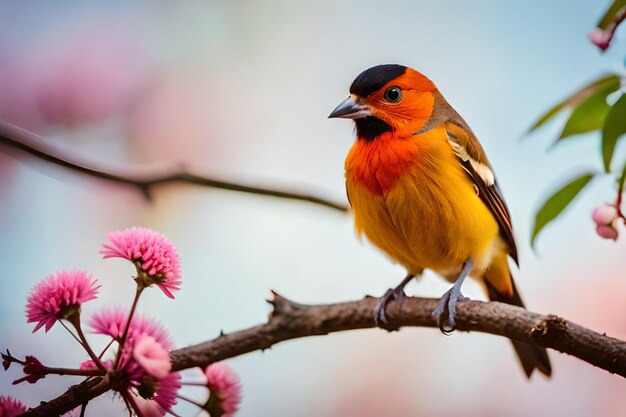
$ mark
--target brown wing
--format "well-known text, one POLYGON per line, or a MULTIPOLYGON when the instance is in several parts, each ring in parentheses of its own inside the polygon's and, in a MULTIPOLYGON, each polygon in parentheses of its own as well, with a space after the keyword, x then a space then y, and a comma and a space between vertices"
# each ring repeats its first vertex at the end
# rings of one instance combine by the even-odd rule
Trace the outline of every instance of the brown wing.
POLYGON ((443 125, 447 132, 450 144, 458 157, 463 167, 476 186, 479 196, 495 217, 498 223, 501 236, 507 244, 510 256, 518 263, 518 254, 512 228, 509 210, 501 195, 492 169, 485 152, 477 138, 464 120, 447 102, 440 93, 436 91, 433 112, 425 127, 415 134, 418 134, 436 127, 443 125))

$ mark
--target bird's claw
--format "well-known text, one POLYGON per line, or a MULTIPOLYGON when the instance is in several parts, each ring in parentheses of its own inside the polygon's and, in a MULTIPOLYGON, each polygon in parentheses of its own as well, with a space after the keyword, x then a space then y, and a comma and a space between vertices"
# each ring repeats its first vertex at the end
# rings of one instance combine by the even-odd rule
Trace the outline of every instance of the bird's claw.
POLYGON ((391 289, 390 287, 380 299, 376 305, 373 311, 373 317, 375 322, 377 326, 382 327, 382 325, 387 325, 388 323, 385 311, 386 306, 391 300, 395 300, 398 304, 402 304, 406 296, 402 288, 391 289))
POLYGON ((440 300, 436 309, 432 312, 432 316, 436 319, 438 325, 441 332, 447 335, 451 334, 456 328, 456 322, 455 318, 456 314, 456 305, 458 301, 467 301, 470 299, 464 296, 460 291, 455 291, 454 287, 444 293, 440 300), (445 316, 447 311, 447 317, 445 316))

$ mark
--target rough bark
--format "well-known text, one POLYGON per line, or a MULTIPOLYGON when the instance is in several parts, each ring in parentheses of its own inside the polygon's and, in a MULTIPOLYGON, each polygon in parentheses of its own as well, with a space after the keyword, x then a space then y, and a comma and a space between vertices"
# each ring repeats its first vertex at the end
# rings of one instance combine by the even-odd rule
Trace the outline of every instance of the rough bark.
MULTIPOLYGON (((295 303, 273 292, 271 302, 273 309, 268 321, 264 324, 230 334, 221 335, 215 339, 180 349, 171 352, 173 370, 181 370, 208 364, 254 351, 267 349, 280 342, 303 337, 329 334, 335 332, 376 327, 372 317, 372 310, 379 299, 371 298, 349 302, 324 305, 303 305, 295 303)), ((465 301, 457 305, 457 331, 468 331, 488 333, 553 349, 571 355, 609 372, 626 377, 626 342, 596 332, 554 315, 540 315, 515 306, 494 302, 465 301)), ((404 326, 438 327, 431 314, 437 305, 438 299, 418 298, 409 297, 400 305, 392 301, 387 308, 388 330, 396 330, 404 326)), ((96 385, 93 379, 72 388, 60 397, 27 412, 23 416, 52 416, 62 414, 104 393, 109 388, 102 384, 96 385)))

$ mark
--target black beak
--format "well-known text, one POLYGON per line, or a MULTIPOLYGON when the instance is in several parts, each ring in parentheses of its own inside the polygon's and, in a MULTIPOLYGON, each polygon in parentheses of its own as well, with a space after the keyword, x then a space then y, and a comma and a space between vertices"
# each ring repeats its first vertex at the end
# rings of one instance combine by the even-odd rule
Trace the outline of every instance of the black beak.
POLYGON ((359 104, 352 96, 350 96, 337 106, 333 111, 327 118, 344 118, 357 119, 366 117, 372 115, 371 109, 367 105, 363 104, 359 104))

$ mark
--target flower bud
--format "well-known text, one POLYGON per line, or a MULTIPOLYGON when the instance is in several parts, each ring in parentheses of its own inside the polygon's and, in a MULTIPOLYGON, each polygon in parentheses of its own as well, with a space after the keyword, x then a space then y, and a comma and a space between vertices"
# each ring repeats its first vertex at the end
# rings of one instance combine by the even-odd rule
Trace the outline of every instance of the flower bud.
POLYGON ((606 226, 607 225, 611 225, 616 219, 618 215, 617 208, 614 206, 606 204, 596 208, 593 212, 592 217, 593 221, 599 226, 602 225, 606 226))
POLYGON ((590 41, 600 49, 604 52, 609 46, 613 36, 613 34, 604 30, 600 28, 596 28, 588 34, 590 41))
POLYGON ((605 239, 617 240, 618 235, 618 231, 611 225, 599 225, 596 227, 596 231, 599 236, 605 239))

